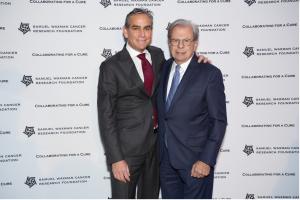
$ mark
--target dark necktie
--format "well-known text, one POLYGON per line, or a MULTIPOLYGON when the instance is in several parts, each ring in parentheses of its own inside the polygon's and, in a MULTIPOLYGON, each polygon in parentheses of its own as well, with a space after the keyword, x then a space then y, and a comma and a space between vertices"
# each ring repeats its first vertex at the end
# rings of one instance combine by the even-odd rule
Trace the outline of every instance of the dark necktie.
POLYGON ((148 60, 146 59, 145 54, 146 53, 142 53, 137 56, 141 61, 142 62, 142 66, 144 78, 144 87, 148 95, 151 96, 152 92, 152 88, 153 84, 154 76, 152 67, 148 60))
MULTIPOLYGON (((171 85, 166 102, 166 111, 168 111, 171 104, 172 100, 174 96, 178 86, 180 82, 180 65, 176 65, 176 67, 171 84, 171 85)), ((164 139, 165 144, 168 149, 168 135, 167 133, 169 132, 165 132, 164 139)))
POLYGON ((180 81, 180 65, 176 65, 175 73, 174 73, 170 89, 168 95, 166 103, 166 110, 168 110, 171 104, 172 100, 174 96, 180 81))
MULTIPOLYGON (((144 87, 148 95, 151 96, 152 92, 153 82, 154 78, 154 74, 153 71, 152 66, 146 58, 145 55, 145 53, 142 53, 137 56, 141 61, 143 71, 144 79, 144 87)), ((157 112, 155 108, 153 106, 153 120, 154 128, 157 128, 157 112)))

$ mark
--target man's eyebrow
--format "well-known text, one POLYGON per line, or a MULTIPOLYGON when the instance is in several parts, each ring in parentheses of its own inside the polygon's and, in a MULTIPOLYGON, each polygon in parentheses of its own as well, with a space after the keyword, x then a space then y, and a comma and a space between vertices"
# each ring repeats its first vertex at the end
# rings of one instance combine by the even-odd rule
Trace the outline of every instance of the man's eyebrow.
POLYGON ((143 27, 138 25, 131 25, 131 27, 138 28, 148 28, 153 26, 151 25, 147 25, 143 27))

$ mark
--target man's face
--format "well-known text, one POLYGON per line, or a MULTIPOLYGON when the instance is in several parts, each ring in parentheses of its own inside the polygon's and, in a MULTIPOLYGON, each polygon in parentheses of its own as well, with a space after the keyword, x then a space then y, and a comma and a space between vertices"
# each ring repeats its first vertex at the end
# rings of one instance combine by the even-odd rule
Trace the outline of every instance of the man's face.
POLYGON ((142 52, 150 45, 152 38, 152 21, 147 15, 143 14, 138 14, 131 16, 129 19, 129 27, 127 27, 123 28, 123 34, 125 38, 126 38, 129 45, 134 49, 140 52, 142 52))
POLYGON ((181 64, 185 62, 190 59, 196 50, 197 48, 198 42, 193 40, 193 32, 192 27, 188 26, 183 26, 177 25, 179 26, 174 27, 172 31, 171 36, 169 43, 169 46, 171 54, 177 64, 181 64))

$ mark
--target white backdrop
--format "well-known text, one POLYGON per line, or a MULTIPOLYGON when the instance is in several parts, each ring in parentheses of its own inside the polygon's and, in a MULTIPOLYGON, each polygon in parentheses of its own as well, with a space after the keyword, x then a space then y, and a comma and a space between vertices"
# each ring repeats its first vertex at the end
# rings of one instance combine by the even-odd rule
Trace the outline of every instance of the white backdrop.
POLYGON ((198 52, 209 57, 215 65, 222 70, 226 91, 228 118, 228 128, 219 156, 215 172, 214 198, 299 198, 299 57, 299 0, 247 0, 243 1, 217 0, 81 0, 1 0, 0 5, 0 198, 110 198, 110 182, 105 163, 105 158, 99 135, 96 102, 98 74, 100 63, 123 47, 122 28, 126 14, 135 7, 146 7, 154 12, 154 26, 153 45, 161 47, 165 52, 165 57, 169 57, 166 34, 168 23, 178 18, 190 19, 200 26, 200 43, 198 52))

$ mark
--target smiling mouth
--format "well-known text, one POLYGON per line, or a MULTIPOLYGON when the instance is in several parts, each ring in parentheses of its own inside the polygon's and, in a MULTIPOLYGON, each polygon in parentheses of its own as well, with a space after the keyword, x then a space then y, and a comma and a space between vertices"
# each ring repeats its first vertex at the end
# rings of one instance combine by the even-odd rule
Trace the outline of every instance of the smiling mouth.
POLYGON ((146 40, 139 40, 136 42, 141 43, 146 43, 148 41, 146 40))

